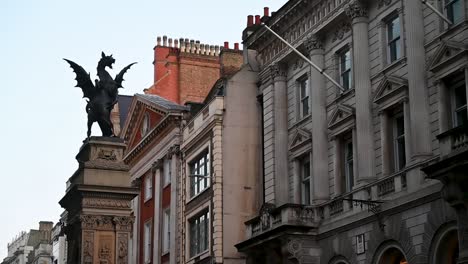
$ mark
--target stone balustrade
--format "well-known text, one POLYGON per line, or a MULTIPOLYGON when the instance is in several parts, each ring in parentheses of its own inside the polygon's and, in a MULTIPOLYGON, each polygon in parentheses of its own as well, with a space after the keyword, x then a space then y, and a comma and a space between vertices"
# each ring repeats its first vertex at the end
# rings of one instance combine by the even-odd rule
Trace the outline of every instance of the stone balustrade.
POLYGON ((468 149, 468 125, 460 126, 449 130, 437 136, 439 141, 440 151, 441 156, 452 155, 468 149))
POLYGON ((319 223, 323 221, 332 221, 355 214, 372 212, 379 204, 384 204, 386 200, 390 200, 406 191, 407 186, 406 181, 406 169, 399 172, 359 187, 350 192, 337 196, 328 202, 317 205, 312 205, 286 204, 276 208, 271 207, 266 210, 262 209, 258 216, 246 222, 246 231, 247 239, 255 237, 268 231, 274 230, 282 226, 291 226, 303 228, 305 230, 318 227, 319 223))

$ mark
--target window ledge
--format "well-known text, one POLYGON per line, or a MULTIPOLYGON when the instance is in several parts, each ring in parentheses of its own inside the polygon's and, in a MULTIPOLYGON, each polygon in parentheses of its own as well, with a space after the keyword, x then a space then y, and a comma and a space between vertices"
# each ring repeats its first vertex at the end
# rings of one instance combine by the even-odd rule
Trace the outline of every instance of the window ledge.
POLYGON ((189 198, 189 200, 185 203, 188 204, 199 197, 200 196, 206 192, 207 192, 207 190, 211 189, 211 184, 209 187, 208 185, 206 189, 205 187, 205 189, 201 191, 197 194, 189 198))
POLYGON ((381 70, 377 73, 375 75, 371 76, 371 80, 372 80, 382 75, 384 75, 388 74, 388 72, 392 70, 398 66, 403 65, 401 64, 406 64, 407 60, 407 58, 405 55, 397 60, 387 65, 381 70))
POLYGON ((190 257, 188 261, 186 262, 189 263, 196 263, 201 260, 206 258, 209 257, 209 249, 206 249, 206 250, 196 255, 190 257))

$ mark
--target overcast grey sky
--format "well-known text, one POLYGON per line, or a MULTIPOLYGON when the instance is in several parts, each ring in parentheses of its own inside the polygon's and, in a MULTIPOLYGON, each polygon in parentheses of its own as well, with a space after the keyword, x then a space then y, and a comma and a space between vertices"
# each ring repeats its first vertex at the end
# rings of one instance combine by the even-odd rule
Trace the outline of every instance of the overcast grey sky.
MULTIPOLYGON (((78 167, 74 158, 86 134, 85 102, 80 89, 75 87, 74 72, 61 58, 68 58, 83 66, 95 78, 96 65, 101 52, 112 53, 117 61, 113 68, 117 71, 133 61, 139 62, 127 72, 121 94, 139 93, 153 83, 153 49, 157 36, 195 39, 207 44, 222 45, 224 41, 241 42, 241 34, 246 24, 246 15, 263 15, 263 7, 268 6, 272 12, 280 8, 287 0, 213 0, 197 1, 189 0, 167 1, 156 0, 138 1, 109 0, 101 1, 82 0, 78 1, 50 0, 1 0, 0 5, 0 118, 1 122, 0 137, 2 141, 0 155, 0 215, 0 263, 7 254, 7 243, 21 231, 38 227, 38 222, 42 220, 57 222, 62 211, 58 202, 64 194, 66 181, 78 167)), ((100 134, 99 130, 93 129, 94 134, 100 134)))

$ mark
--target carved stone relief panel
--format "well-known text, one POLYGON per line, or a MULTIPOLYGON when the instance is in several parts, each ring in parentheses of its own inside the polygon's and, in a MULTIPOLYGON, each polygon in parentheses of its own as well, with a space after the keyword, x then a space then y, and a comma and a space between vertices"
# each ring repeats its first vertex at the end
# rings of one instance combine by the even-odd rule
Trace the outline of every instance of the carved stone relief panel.
POLYGON ((130 208, 130 201, 126 200, 109 199, 103 198, 83 198, 82 204, 84 207, 101 208, 111 208, 126 209, 130 208))
POLYGON ((102 232, 99 236, 97 263, 102 264, 113 264, 114 262, 114 251, 115 253, 114 246, 114 234, 109 232, 102 232))
POLYGON ((118 233, 117 244, 117 264, 127 264, 128 262, 128 234, 126 233, 118 233))
POLYGON ((83 246, 82 253, 83 263, 86 264, 91 264, 93 263, 94 249, 94 232, 92 231, 84 231, 83 234, 83 246))

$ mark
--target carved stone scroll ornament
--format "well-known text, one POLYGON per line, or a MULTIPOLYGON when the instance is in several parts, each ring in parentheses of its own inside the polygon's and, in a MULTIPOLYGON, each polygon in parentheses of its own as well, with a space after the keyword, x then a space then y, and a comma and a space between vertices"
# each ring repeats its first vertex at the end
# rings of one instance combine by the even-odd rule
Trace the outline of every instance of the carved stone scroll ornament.
POLYGON ((273 79, 275 79, 277 77, 287 77, 287 73, 286 69, 283 64, 277 63, 270 66, 270 71, 272 78, 273 79))
POLYGON ((113 222, 117 231, 131 231, 133 223, 134 223, 134 219, 133 217, 123 216, 113 217, 113 222))
POLYGON ((352 19, 362 17, 366 17, 368 16, 367 9, 363 4, 358 1, 355 1, 351 3, 345 8, 345 12, 348 17, 352 19))
POLYGON ((387 6, 391 4, 392 0, 379 0, 378 8, 382 8, 383 6, 387 6))
POLYGON ((81 215, 80 218, 81 222, 81 226, 83 229, 100 230, 112 230, 115 228, 114 227, 111 216, 103 216, 85 215, 81 215))
POLYGON ((316 36, 311 36, 309 37, 308 37, 304 43, 304 44, 306 48, 309 53, 313 51, 314 50, 319 49, 323 49, 323 44, 321 40, 316 36))
POLYGON ((270 203, 264 203, 261 208, 259 213, 261 224, 262 230, 266 230, 270 228, 270 218, 272 210, 275 208, 275 205, 270 203))
POLYGON ((301 258, 302 245, 302 241, 298 239, 292 239, 288 241, 287 246, 287 250, 289 254, 298 260, 302 259, 301 258))
POLYGON ((180 146, 178 145, 174 145, 169 148, 167 156, 170 158, 174 155, 178 156, 180 153, 180 146))

